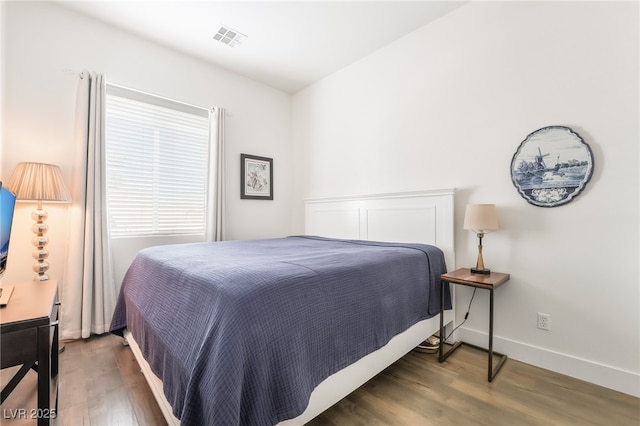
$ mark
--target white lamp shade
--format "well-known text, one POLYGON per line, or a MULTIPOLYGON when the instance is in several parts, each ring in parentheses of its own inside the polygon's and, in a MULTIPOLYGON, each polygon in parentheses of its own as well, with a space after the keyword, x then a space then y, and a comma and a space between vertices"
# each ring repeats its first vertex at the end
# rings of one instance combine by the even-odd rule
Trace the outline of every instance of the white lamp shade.
POLYGON ((7 184, 7 187, 16 194, 16 199, 23 200, 65 202, 70 202, 71 199, 63 180, 61 171, 58 166, 48 164, 27 162, 21 162, 16 167, 7 184))
POLYGON ((466 230, 471 230, 478 233, 482 232, 482 233, 499 230, 497 212, 494 204, 471 204, 466 206, 464 222, 463 228, 466 230))

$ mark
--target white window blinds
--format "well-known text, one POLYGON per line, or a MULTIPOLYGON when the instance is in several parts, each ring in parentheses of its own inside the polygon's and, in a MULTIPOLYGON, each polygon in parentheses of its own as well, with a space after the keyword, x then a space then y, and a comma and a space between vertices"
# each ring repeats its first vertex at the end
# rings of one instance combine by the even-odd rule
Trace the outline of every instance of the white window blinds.
POLYGON ((131 236, 204 234, 205 228, 209 147, 209 125, 208 110, 109 84, 107 88, 105 121, 106 194, 111 237, 127 237, 131 236))

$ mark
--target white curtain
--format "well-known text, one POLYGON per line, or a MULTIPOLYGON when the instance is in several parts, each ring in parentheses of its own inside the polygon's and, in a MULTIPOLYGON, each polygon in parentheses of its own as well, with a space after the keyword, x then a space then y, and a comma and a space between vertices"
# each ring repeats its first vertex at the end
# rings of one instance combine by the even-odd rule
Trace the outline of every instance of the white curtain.
POLYGON ((84 71, 80 75, 76 103, 76 123, 74 139, 74 148, 75 152, 72 188, 72 204, 70 210, 68 250, 61 292, 62 313, 61 318, 61 339, 87 338, 92 334, 99 334, 108 332, 113 311, 115 307, 116 295, 110 256, 107 218, 106 213, 104 154, 104 125, 105 81, 103 75, 84 71))
POLYGON ((210 122, 210 151, 209 174, 209 193, 207 209, 207 214, 206 241, 222 241, 226 239, 225 227, 226 229, 225 180, 225 120, 226 112, 225 108, 218 107, 211 110, 209 118, 210 122))

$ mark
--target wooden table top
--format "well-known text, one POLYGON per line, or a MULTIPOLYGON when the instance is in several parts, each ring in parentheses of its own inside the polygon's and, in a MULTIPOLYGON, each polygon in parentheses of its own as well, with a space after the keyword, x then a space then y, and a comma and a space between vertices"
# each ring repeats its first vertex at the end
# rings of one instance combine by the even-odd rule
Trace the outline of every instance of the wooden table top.
POLYGON ((489 274, 473 274, 469 268, 461 268, 454 271, 446 273, 441 275, 441 279, 448 282, 482 288, 490 289, 498 287, 510 280, 510 274, 508 274, 497 272, 492 272, 489 274))
POLYGON ((45 325, 49 323, 57 292, 57 280, 50 280, 48 281, 36 281, 13 284, 14 290, 12 295, 8 303, 5 307, 0 308, 0 332, 4 333, 30 327, 45 325))

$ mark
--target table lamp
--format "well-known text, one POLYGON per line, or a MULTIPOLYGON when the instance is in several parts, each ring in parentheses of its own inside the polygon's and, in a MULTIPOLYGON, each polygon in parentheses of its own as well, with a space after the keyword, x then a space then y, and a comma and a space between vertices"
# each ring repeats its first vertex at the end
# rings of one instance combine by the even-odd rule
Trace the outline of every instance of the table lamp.
POLYGON ((36 261, 33 266, 33 270, 38 274, 33 279, 39 281, 47 281, 50 277, 45 273, 49 268, 49 263, 45 260, 50 256, 46 246, 49 241, 45 234, 48 230, 48 225, 44 222, 49 214, 42 207, 42 202, 70 202, 71 199, 63 180, 60 168, 54 165, 30 162, 21 162, 16 167, 7 184, 8 188, 15 193, 17 201, 37 201, 37 208, 32 213, 32 218, 37 222, 32 225, 32 230, 35 235, 31 241, 35 247, 31 255, 36 261))
POLYGON ((482 242, 485 233, 499 229, 496 209, 494 204, 472 204, 466 206, 463 229, 470 230, 476 233, 479 239, 477 264, 475 268, 471 268, 471 273, 476 274, 490 274, 490 269, 485 268, 483 259, 482 250, 483 249, 482 242))

